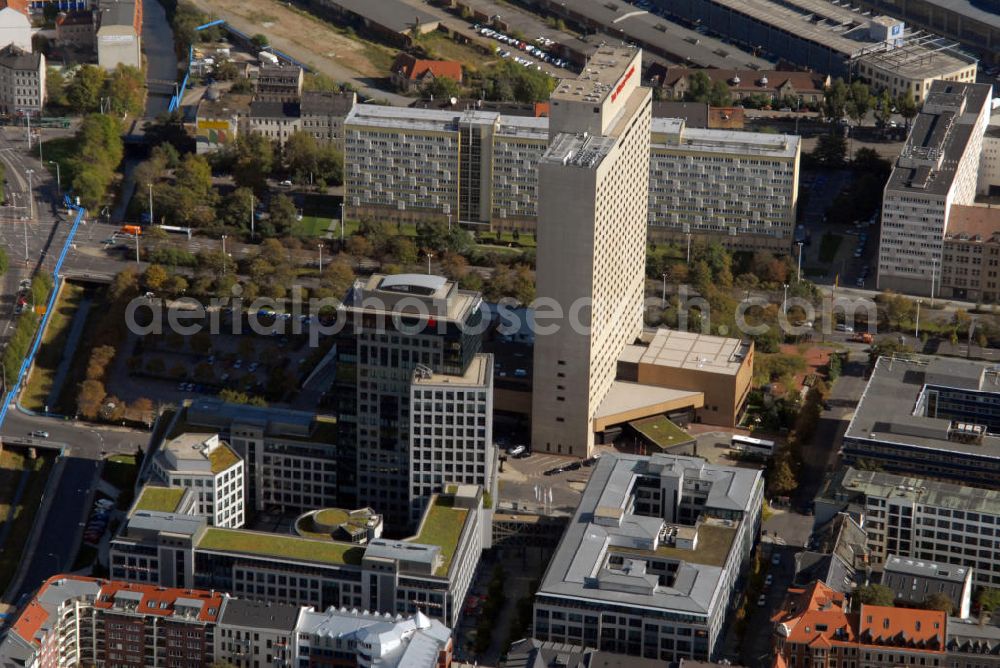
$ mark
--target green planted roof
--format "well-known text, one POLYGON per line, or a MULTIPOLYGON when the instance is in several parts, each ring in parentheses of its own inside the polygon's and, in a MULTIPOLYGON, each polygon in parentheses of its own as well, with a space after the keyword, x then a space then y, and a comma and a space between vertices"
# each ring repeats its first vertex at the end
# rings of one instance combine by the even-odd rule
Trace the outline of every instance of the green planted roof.
POLYGON ((209 528, 205 532, 198 545, 198 549, 243 553, 267 557, 332 564, 343 564, 360 565, 365 548, 350 543, 316 540, 294 536, 233 529, 209 528))
POLYGON ((179 487, 163 487, 147 485, 141 491, 139 496, 134 505, 135 510, 158 512, 175 512, 186 490, 179 487))
POLYGON ((444 504, 439 498, 428 510, 419 534, 413 538, 411 542, 422 544, 439 546, 441 548, 442 564, 435 575, 443 576, 447 574, 461 535, 468 513, 468 509, 456 508, 444 504))

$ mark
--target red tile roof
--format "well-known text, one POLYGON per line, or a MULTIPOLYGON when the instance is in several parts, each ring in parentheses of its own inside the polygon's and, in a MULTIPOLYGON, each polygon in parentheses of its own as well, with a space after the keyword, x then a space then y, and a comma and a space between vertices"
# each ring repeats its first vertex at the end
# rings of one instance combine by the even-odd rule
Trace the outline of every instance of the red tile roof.
POLYGON ((417 59, 410 54, 402 53, 397 56, 391 71, 401 74, 405 78, 411 80, 417 80, 423 77, 429 72, 436 78, 441 77, 447 77, 459 82, 462 82, 462 70, 461 63, 456 61, 449 61, 417 59))
POLYGON ((0 8, 6 8, 8 7, 28 16, 29 12, 28 5, 28 0, 0 0, 0 8))
POLYGON ((943 611, 919 609, 862 605, 859 620, 859 634, 862 644, 912 644, 918 649, 940 650, 945 646, 946 615, 943 611))
POLYGON ((74 575, 56 575, 45 582, 34 597, 12 625, 12 630, 23 639, 33 644, 37 644, 35 637, 49 619, 49 611, 39 602, 39 598, 55 583, 66 580, 94 584, 100 588, 93 606, 98 609, 109 610, 113 608, 115 595, 119 592, 140 592, 142 596, 136 609, 137 614, 166 617, 174 615, 177 599, 189 599, 203 602, 197 620, 204 622, 217 622, 224 596, 220 593, 207 591, 156 587, 158 586, 104 580, 74 575))
POLYGON ((733 90, 744 92, 761 92, 778 89, 788 83, 797 91, 821 91, 825 88, 826 75, 810 72, 774 70, 761 71, 748 69, 744 70, 706 68, 705 69, 672 67, 655 69, 651 65, 650 76, 661 78, 660 84, 664 86, 673 86, 679 80, 700 71, 706 74, 711 81, 723 81, 733 90), (740 83, 734 83, 738 77, 740 83), (766 78, 766 84, 760 83, 766 78))
POLYGON ((994 234, 1000 233, 1000 206, 994 207, 983 205, 963 205, 953 204, 950 209, 947 233, 946 237, 952 237, 963 234, 973 237, 979 235, 983 241, 990 240, 994 234))

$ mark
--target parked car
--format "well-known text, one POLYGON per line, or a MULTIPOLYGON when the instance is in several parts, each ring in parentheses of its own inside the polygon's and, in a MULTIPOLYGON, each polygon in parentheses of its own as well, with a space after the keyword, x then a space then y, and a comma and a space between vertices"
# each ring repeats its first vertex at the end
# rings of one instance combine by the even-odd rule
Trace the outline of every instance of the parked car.
POLYGON ((527 448, 523 445, 517 445, 509 450, 509 455, 512 457, 519 457, 522 453, 526 452, 527 448))
POLYGON ((30 435, 34 437, 45 439, 49 437, 49 432, 42 430, 34 430, 30 435))

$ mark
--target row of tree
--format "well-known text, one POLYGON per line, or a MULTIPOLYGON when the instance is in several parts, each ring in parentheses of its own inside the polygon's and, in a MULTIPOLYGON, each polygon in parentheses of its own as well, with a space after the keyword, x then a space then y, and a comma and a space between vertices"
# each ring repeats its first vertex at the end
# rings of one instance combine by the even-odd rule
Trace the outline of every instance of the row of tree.
POLYGON ((894 99, 884 88, 880 93, 873 93, 867 84, 860 81, 854 81, 847 85, 841 78, 836 78, 824 93, 823 115, 831 121, 838 121, 846 117, 854 121, 856 125, 861 125, 868 112, 874 110, 877 124, 883 126, 888 123, 892 113, 896 112, 909 121, 919 112, 911 90, 894 99))
POLYGON ((46 85, 49 103, 58 106, 63 107, 74 113, 86 114, 101 111, 118 115, 138 116, 144 111, 146 88, 144 72, 136 67, 120 64, 111 73, 96 65, 85 64, 78 67, 72 77, 67 79, 59 69, 49 68, 47 72, 46 85))
POLYGON ((87 115, 76 134, 76 151, 64 166, 74 194, 79 197, 84 207, 97 211, 107 198, 109 189, 115 177, 116 170, 124 155, 124 149, 120 124, 115 117, 98 113, 87 115))

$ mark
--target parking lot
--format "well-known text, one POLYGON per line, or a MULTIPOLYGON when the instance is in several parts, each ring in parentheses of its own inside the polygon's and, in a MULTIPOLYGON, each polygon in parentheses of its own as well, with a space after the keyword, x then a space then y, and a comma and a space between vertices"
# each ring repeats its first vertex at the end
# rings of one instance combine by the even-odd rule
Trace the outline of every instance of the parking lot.
POLYGON ((302 323, 299 334, 295 334, 288 320, 261 319, 270 328, 263 334, 251 331, 244 317, 242 333, 235 334, 231 316, 224 314, 220 319, 220 332, 209 334, 207 325, 203 332, 185 336, 172 332, 142 336, 130 334, 127 344, 132 353, 123 365, 116 365, 108 382, 108 391, 116 396, 147 397, 156 396, 159 401, 180 401, 197 394, 216 394, 224 388, 263 397, 270 403, 289 403, 323 351, 308 346, 307 323, 302 323))
POLYGON ((590 476, 593 466, 584 466, 579 458, 543 453, 538 453, 522 458, 507 457, 500 475, 500 506, 505 509, 536 511, 552 514, 573 514, 590 476), (555 468, 573 467, 572 469, 554 473, 555 468))
POLYGON ((548 52, 547 49, 555 45, 555 41, 542 35, 529 41, 523 41, 497 30, 474 23, 471 27, 483 37, 493 40, 495 52, 502 58, 508 58, 525 67, 534 67, 539 71, 544 70, 540 63, 551 64, 556 67, 565 68, 569 65, 568 61, 548 52), (518 49, 532 57, 525 57, 517 54, 518 49))

